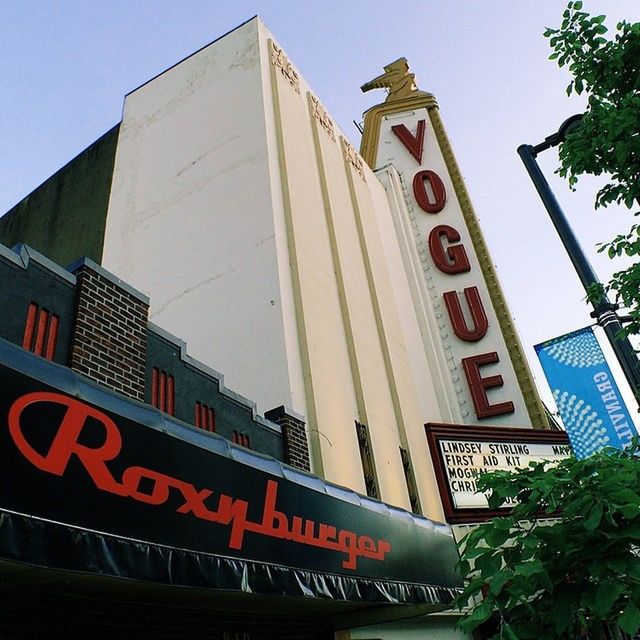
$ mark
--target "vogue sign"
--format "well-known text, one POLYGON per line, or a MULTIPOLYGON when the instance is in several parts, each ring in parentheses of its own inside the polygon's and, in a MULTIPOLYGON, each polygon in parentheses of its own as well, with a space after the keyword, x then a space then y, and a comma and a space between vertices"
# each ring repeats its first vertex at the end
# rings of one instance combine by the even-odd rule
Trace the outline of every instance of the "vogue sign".
MULTIPOLYGON (((451 289, 443 291, 442 297, 452 331, 458 339, 466 343, 477 343, 481 347, 489 328, 489 322, 480 290, 475 285, 466 287, 462 290, 463 301, 456 290, 453 278, 457 275, 472 272, 472 267, 460 234, 453 225, 439 223, 436 218, 436 224, 428 231, 426 240, 431 258, 436 268, 447 277, 451 276, 451 289)), ((423 166, 423 153, 427 132, 426 119, 419 119, 414 135, 404 123, 391 126, 391 132, 413 158, 419 167, 411 180, 413 196, 419 208, 426 214, 437 215, 446 210, 447 196, 445 184, 437 172, 423 166)), ((499 402, 491 401, 486 391, 504 386, 502 375, 484 375, 480 368, 500 362, 498 354, 494 349, 479 354, 461 358, 461 363, 476 414, 479 419, 514 413, 515 407, 511 400, 499 402)))

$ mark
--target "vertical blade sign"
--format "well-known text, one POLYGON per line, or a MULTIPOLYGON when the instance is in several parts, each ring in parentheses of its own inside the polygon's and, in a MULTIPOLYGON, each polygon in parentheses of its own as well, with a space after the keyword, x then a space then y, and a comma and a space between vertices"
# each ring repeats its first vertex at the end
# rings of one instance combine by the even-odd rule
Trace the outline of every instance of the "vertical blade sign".
MULTIPOLYGON (((447 197, 445 184, 436 171, 423 165, 423 154, 426 131, 426 119, 419 119, 414 136, 404 123, 391 126, 392 132, 416 161, 419 167, 413 177, 412 184, 413 195, 418 206, 424 212, 431 215, 446 214, 447 197)), ((494 365, 500 362, 497 352, 493 351, 462 358, 461 362, 472 402, 478 419, 513 413, 516 407, 512 401, 490 402, 487 390, 502 387, 505 382, 500 374, 483 377, 479 368, 486 365, 494 365)), ((473 343, 482 341, 489 329, 489 322, 478 286, 463 288, 466 311, 456 289, 445 291, 442 296, 453 334, 463 342, 473 343)), ((459 232, 449 224, 438 224, 428 232, 427 244, 433 263, 441 273, 451 276, 472 272, 471 264, 459 232)))

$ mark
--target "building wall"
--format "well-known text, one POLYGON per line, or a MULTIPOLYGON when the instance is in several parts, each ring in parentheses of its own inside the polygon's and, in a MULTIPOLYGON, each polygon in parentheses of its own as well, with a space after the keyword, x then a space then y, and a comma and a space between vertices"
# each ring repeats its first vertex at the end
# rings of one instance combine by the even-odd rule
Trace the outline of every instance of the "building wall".
MULTIPOLYGON (((61 365, 69 366, 77 372, 105 387, 154 406, 182 423, 185 429, 196 427, 214 437, 221 436, 230 441, 306 470, 304 445, 294 433, 290 444, 280 425, 258 414, 254 403, 225 386, 223 376, 189 356, 184 342, 155 325, 147 326, 146 313, 147 298, 90 260, 77 261, 72 274, 24 244, 12 251, 0 244, 0 303, 5 311, 0 317, 0 337, 61 365), (161 402, 154 388, 154 369, 171 377, 171 393, 166 385, 163 394, 170 402, 161 402), (196 416, 196 403, 200 403, 200 421, 196 416)), ((278 412, 278 420, 291 422, 296 420, 283 409, 278 412)), ((304 424, 297 420, 297 426, 304 430, 304 424)))
POLYGON ((408 482, 418 485, 414 503, 430 517, 443 517, 423 431, 424 422, 464 421, 464 409, 437 334, 437 320, 421 287, 423 272, 411 272, 396 237, 394 217, 405 206, 402 192, 395 201, 335 125, 328 113, 266 28, 255 18, 136 90, 126 97, 107 220, 103 265, 151 297, 150 318, 185 339, 195 357, 224 370, 230 385, 257 401, 261 413, 283 404, 306 418, 314 471, 329 480, 410 509, 408 482), (425 335, 434 343, 425 350, 425 335))
POLYGON ((84 255, 97 262, 101 261, 106 216, 119 129, 116 125, 4 215, 0 219, 0 243, 9 246, 24 242, 63 267, 84 255))
POLYGON ((264 88, 267 98, 273 105, 277 145, 273 150, 279 161, 279 182, 273 187, 281 190, 283 201, 281 212, 285 223, 292 286, 293 307, 299 340, 297 351, 303 373, 306 405, 298 409, 307 416, 315 470, 328 479, 367 492, 361 467, 355 421, 368 422, 358 403, 354 384, 351 358, 349 354, 349 319, 341 311, 341 270, 336 279, 336 234, 331 225, 335 209, 350 213, 347 179, 338 139, 319 126, 310 114, 309 89, 270 36, 264 32, 265 64, 270 74, 270 83, 264 88), (327 176, 322 172, 325 167, 333 168, 342 191, 336 204, 332 203, 327 192, 327 176))
POLYGON ((280 405, 292 406, 284 331, 263 103, 257 20, 252 20, 126 96, 107 220, 103 265, 151 297, 150 320, 185 339, 195 357, 224 371, 230 386, 257 401, 262 412, 280 405))
MULTIPOLYGON (((496 350, 501 363, 484 367, 483 376, 502 375, 504 384, 489 386, 487 395, 493 403, 513 399, 515 411, 490 417, 491 423, 529 427, 533 421, 522 391, 524 377, 513 357, 514 331, 505 318, 486 279, 489 257, 477 250, 476 234, 461 221, 468 215, 462 178, 452 172, 453 154, 443 141, 434 100, 405 112, 383 114, 371 166, 381 167, 375 174, 343 135, 281 47, 258 19, 252 19, 127 95, 118 136, 101 256, 102 266, 150 298, 149 319, 187 342, 195 359, 224 371, 228 386, 255 400, 260 415, 282 407, 284 414, 306 424, 313 471, 331 481, 440 520, 443 516, 424 431, 425 422, 485 424, 489 421, 475 414, 461 364, 462 358, 496 350), (488 331, 480 344, 453 336, 442 300, 443 290, 459 292, 471 285, 479 287, 488 319, 488 331), (435 220, 459 228, 471 262, 471 272, 443 276, 430 261, 425 239, 435 220), (444 179, 448 205, 435 217, 419 210, 410 184, 416 169, 434 169, 444 179), (427 123, 423 158, 414 159, 390 128, 401 121, 412 135, 421 120, 427 123)), ((145 374, 168 385, 178 349, 150 333, 164 364, 149 364, 145 374)), ((197 416, 193 405, 212 406, 196 398, 200 378, 194 378, 181 412, 197 416)))
POLYGON ((260 412, 284 404, 307 418, 314 470, 331 481, 366 491, 355 421, 365 424, 371 432, 371 448, 378 467, 379 498, 409 507, 399 450, 401 445, 380 336, 380 320, 373 307, 371 266, 361 248, 371 230, 359 229, 353 206, 363 197, 370 208, 369 185, 382 204, 387 199, 371 172, 363 194, 354 182, 339 130, 331 137, 312 114, 310 90, 260 22, 253 20, 131 93, 126 100, 109 207, 103 265, 151 296, 150 319, 183 336, 198 359, 224 369, 229 384, 245 395, 256 398, 260 412))

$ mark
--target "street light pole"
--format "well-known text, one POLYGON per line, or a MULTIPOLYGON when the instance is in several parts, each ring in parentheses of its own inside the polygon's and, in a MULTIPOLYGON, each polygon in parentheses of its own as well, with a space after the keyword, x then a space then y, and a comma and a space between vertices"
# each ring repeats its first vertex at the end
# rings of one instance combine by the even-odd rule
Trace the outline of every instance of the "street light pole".
MULTIPOLYGON (((589 291, 594 284, 600 284, 598 279, 574 234, 562 209, 551 189, 536 160, 537 154, 562 142, 568 130, 580 122, 582 114, 570 118, 563 123, 557 133, 547 137, 545 141, 535 146, 522 144, 517 150, 567 252, 585 290, 589 291)), ((619 336, 623 328, 616 311, 618 307, 603 293, 598 301, 592 301, 593 311, 592 316, 604 330, 618 361, 640 407, 640 363, 628 338, 619 336)))

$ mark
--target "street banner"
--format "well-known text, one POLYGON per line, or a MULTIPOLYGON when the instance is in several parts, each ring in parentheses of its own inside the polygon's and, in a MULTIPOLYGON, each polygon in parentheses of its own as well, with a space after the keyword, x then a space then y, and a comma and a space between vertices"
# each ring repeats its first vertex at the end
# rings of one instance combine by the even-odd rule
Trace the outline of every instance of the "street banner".
POLYGON ((534 346, 550 387, 576 457, 585 458, 606 446, 621 448, 628 446, 636 430, 599 344, 590 326, 534 346))

